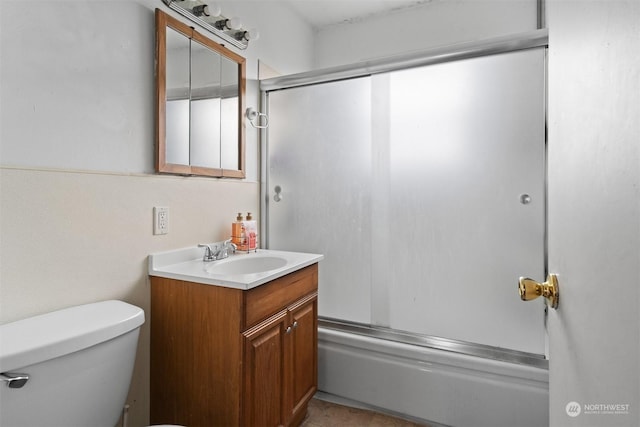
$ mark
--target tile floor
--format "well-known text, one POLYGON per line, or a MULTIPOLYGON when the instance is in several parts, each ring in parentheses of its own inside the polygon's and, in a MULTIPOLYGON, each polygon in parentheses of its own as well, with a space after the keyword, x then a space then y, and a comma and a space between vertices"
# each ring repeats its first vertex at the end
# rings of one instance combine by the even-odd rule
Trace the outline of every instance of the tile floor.
POLYGON ((423 427, 427 426, 423 424, 419 424, 372 411, 353 408, 332 403, 314 398, 309 402, 307 418, 302 422, 301 427, 423 427))

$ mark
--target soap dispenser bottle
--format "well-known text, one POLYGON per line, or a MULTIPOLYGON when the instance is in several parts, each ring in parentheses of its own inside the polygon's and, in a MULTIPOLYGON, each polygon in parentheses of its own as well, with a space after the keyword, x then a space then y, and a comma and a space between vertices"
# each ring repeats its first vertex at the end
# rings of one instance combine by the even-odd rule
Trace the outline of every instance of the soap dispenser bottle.
POLYGON ((244 244, 245 236, 244 223, 242 213, 238 213, 238 215, 235 222, 232 223, 231 240, 235 245, 239 247, 244 244))
POLYGON ((257 221, 253 220, 251 213, 248 213, 246 218, 245 225, 245 234, 246 238, 247 250, 257 250, 257 221))

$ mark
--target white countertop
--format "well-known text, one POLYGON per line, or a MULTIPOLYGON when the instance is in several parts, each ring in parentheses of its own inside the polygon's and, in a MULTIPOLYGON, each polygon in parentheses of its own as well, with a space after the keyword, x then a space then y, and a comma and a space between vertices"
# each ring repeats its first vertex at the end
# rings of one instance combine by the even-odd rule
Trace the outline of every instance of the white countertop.
POLYGON ((325 257, 320 254, 316 254, 260 249, 255 252, 231 254, 228 258, 216 261, 206 262, 202 260, 204 248, 190 247, 172 251, 162 252, 149 255, 149 275, 154 276, 239 289, 248 290, 320 261, 325 257), (223 274, 207 271, 210 270, 214 271, 216 266, 242 259, 247 259, 252 257, 256 258, 263 257, 272 257, 283 258, 286 263, 281 267, 261 272, 245 274, 223 274))

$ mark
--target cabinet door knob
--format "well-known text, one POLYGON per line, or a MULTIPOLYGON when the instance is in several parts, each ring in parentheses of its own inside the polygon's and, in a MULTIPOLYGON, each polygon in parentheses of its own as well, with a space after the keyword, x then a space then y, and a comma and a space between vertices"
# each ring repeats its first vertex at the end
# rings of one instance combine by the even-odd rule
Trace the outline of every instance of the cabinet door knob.
POLYGON ((293 329, 296 329, 298 326, 298 322, 296 321, 295 320, 292 326, 293 326, 293 329))
POLYGON ((290 334, 292 330, 292 327, 290 326, 286 328, 285 332, 286 334, 290 334))

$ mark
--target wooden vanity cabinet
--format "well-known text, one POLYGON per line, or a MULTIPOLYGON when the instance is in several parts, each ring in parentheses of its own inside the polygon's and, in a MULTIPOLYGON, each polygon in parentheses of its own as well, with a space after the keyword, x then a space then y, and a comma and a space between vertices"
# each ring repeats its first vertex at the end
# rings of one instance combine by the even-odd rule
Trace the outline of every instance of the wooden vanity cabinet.
POLYGON ((308 403, 317 388, 317 263, 250 290, 241 290, 151 276, 151 423, 197 426, 297 426, 304 419, 308 403))

